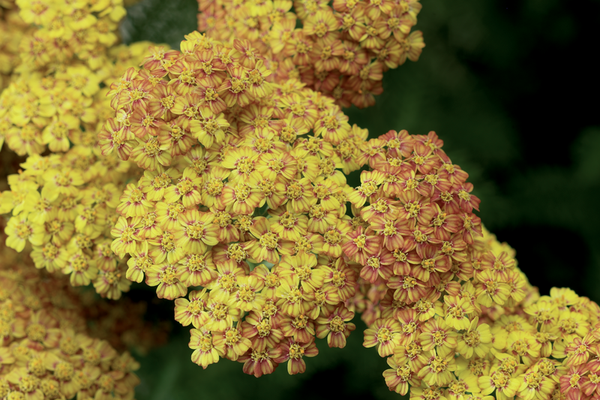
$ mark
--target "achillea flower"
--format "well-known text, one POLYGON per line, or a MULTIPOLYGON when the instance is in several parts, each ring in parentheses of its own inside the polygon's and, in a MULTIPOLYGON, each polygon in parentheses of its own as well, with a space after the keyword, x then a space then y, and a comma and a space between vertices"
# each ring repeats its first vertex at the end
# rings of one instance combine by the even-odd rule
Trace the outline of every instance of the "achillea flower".
POLYGON ((429 319, 421 328, 421 333, 419 336, 424 350, 429 351, 435 348, 444 353, 448 350, 453 349, 458 345, 458 335, 456 331, 445 323, 444 320, 429 319))
POLYGON ((263 375, 272 373, 279 364, 276 360, 280 358, 281 350, 278 346, 277 348, 272 348, 261 350, 247 350, 249 351, 237 360, 244 363, 243 370, 245 374, 253 375, 258 378, 263 375))
MULTIPOLYGON (((416 60, 423 46, 422 36, 409 34, 411 28, 416 22, 416 16, 420 7, 410 8, 395 6, 390 2, 382 2, 378 5, 365 5, 361 3, 352 3, 350 7, 334 4, 332 8, 344 14, 334 14, 332 9, 324 4, 306 6, 298 4, 295 10, 297 16, 283 8, 277 18, 273 17, 263 24, 253 23, 251 28, 248 24, 210 24, 203 22, 222 14, 229 8, 235 10, 233 18, 240 21, 252 21, 257 9, 251 2, 239 4, 232 8, 226 1, 207 1, 200 9, 199 21, 202 29, 208 29, 209 33, 221 39, 240 37, 251 41, 240 48, 252 48, 251 42, 258 48, 263 48, 275 55, 278 61, 301 67, 314 66, 317 73, 331 71, 344 79, 357 77, 360 73, 360 67, 351 67, 353 61, 357 60, 357 65, 364 65, 371 59, 389 57, 385 68, 395 68, 408 57, 412 60, 416 60), (304 28, 294 30, 296 18, 303 22, 304 28), (378 49, 386 45, 386 55, 382 55, 378 49), (345 47, 337 40, 343 34, 345 47), (260 41, 259 37, 268 37, 265 42, 260 41), (364 48, 356 55, 359 45, 364 48), (393 55, 388 57, 391 49, 395 49, 393 55)), ((365 102, 362 94, 355 92, 364 88, 352 88, 343 98, 338 97, 339 104, 349 106, 349 98, 356 105, 363 107, 371 103, 372 99, 365 102)), ((312 72, 302 74, 304 82, 317 90, 325 90, 326 94, 336 97, 336 85, 320 85, 315 80, 312 72)), ((271 2, 267 2, 264 7, 272 7, 271 2)), ((242 62, 251 65, 252 61, 242 62)))
POLYGON ((475 354, 479 357, 484 357, 486 353, 488 353, 491 347, 490 343, 492 338, 489 325, 484 323, 480 324, 478 318, 474 318, 471 322, 469 329, 458 337, 457 350, 461 355, 467 359, 471 358, 475 354))
POLYGON ((373 256, 379 251, 380 239, 375 236, 367 236, 364 232, 363 226, 359 226, 357 230, 348 234, 348 241, 346 241, 342 247, 346 256, 352 260, 364 265, 369 257, 373 256))
POLYGON ((285 317, 281 322, 281 329, 284 336, 290 338, 299 343, 307 343, 313 341, 315 335, 314 322, 310 319, 308 315, 300 314, 295 317, 285 317))
POLYGON ((274 213, 272 214, 270 219, 271 223, 270 227, 273 232, 280 236, 283 240, 292 241, 296 241, 298 240, 307 233, 308 218, 304 215, 291 213, 289 211, 277 210, 282 213, 278 215, 274 213))
POLYGON ((222 331, 229 327, 233 326, 233 322, 238 320, 241 313, 241 311, 234 307, 235 300, 232 295, 222 292, 218 294, 215 292, 211 292, 208 299, 205 314, 208 318, 205 327, 212 331, 222 331))
POLYGON ((316 321, 317 326, 316 331, 316 336, 319 338, 327 337, 327 342, 330 347, 336 347, 341 348, 345 347, 347 338, 356 327, 354 324, 349 322, 353 319, 354 313, 349 310, 344 306, 340 306, 332 311, 328 310, 324 312, 322 317, 319 317, 316 321))
POLYGON ((179 322, 184 326, 188 326, 191 322, 195 328, 201 328, 206 322, 206 316, 203 312, 206 308, 206 302, 208 298, 208 294, 206 288, 201 291, 193 291, 188 294, 189 300, 180 298, 175 300, 175 320, 179 322))
POLYGON ((277 328, 271 318, 262 316, 259 318, 253 318, 253 313, 251 313, 242 324, 244 327, 244 336, 250 339, 252 343, 252 350, 260 352, 270 349, 275 349, 278 344, 283 340, 284 336, 281 330, 277 328))
POLYGON ((339 257, 343 254, 342 249, 342 244, 344 240, 345 235, 350 231, 350 227, 343 219, 339 219, 335 225, 331 225, 323 235, 323 240, 322 251, 323 253, 335 258, 339 257))
POLYGON ((375 283, 379 278, 388 279, 392 276, 393 272, 392 266, 394 263, 394 258, 391 252, 383 247, 378 254, 368 257, 365 261, 365 266, 361 269, 360 276, 368 282, 375 283))
POLYGON ((291 375, 305 372, 306 368, 306 364, 302 357, 314 357, 319 353, 314 341, 307 343, 298 343, 292 339, 291 340, 283 342, 279 348, 280 350, 280 355, 274 360, 278 363, 282 363, 287 361, 287 369, 289 374, 291 375))
POLYGON ((445 322, 457 330, 468 329, 471 323, 467 315, 474 310, 472 305, 465 298, 458 298, 455 296, 445 296, 444 298, 446 313, 445 322))
POLYGON ((395 300, 397 300, 412 303, 427 295, 427 291, 425 283, 411 276, 406 275, 402 276, 395 275, 391 277, 387 285, 391 289, 395 289, 393 296, 395 300))
POLYGON ((103 390, 105 382, 99 377, 110 376, 112 386, 117 385, 122 396, 133 396, 133 388, 139 381, 132 372, 140 366, 132 359, 119 355, 107 341, 90 337, 86 331, 85 308, 81 304, 82 297, 68 290, 69 286, 64 277, 46 274, 35 270, 28 258, 16 257, 4 247, 0 252, 2 257, 0 285, 4 290, 0 303, 3 344, 0 348, 0 360, 3 366, 0 376, 0 394, 11 398, 16 396, 36 398, 86 396, 103 390), (11 327, 7 333, 5 326, 11 327))
POLYGON ((185 282, 186 286, 206 286, 217 278, 217 273, 211 252, 207 252, 202 254, 188 254, 178 262, 183 265, 185 269, 185 274, 188 276, 185 282))
POLYGON ((28 242, 35 245, 40 246, 43 244, 43 239, 44 235, 42 226, 29 223, 25 218, 22 219, 12 218, 8 223, 4 231, 8 236, 6 240, 6 245, 11 248, 12 248, 19 252, 22 252, 28 242))
POLYGON ((396 321, 389 319, 385 320, 378 320, 368 329, 364 332, 365 338, 363 345, 369 348, 377 345, 380 356, 383 357, 393 354, 394 350, 394 347, 398 345, 400 339, 399 334, 401 330, 401 325, 396 321))
POLYGON ((302 253, 292 256, 284 256, 278 266, 279 277, 286 279, 288 278, 293 279, 297 277, 305 293, 309 293, 322 288, 330 270, 328 267, 318 264, 317 257, 312 254, 302 253))
POLYGON ((219 358, 219 354, 213 343, 213 338, 210 331, 205 330, 191 329, 191 337, 189 347, 195 351, 192 354, 192 361, 205 369, 209 365, 218 362, 219 358))
MULTIPOLYGON (((589 333, 584 338, 574 337, 568 346, 564 350, 567 356, 567 357, 564 361, 564 366, 571 367, 586 363, 592 354, 591 346, 594 341, 593 334, 589 333)), ((555 353, 557 355, 562 353, 562 347, 560 343, 556 346, 555 353)))
POLYGON ((114 270, 100 269, 99 270, 98 274, 93 283, 94 288, 99 295, 112 299, 119 299, 122 293, 129 291, 132 282, 125 277, 125 267, 121 265, 114 270))
POLYGON ((251 232, 255 239, 248 242, 245 247, 251 258, 258 262, 267 261, 274 264, 279 262, 280 255, 278 251, 281 247, 281 239, 279 235, 271 231, 269 220, 263 217, 258 217, 254 225, 250 229, 251 232))
POLYGON ((452 372, 456 370, 456 366, 452 352, 446 354, 442 352, 438 354, 434 351, 427 361, 426 365, 422 367, 418 374, 419 378, 423 379, 424 382, 430 385, 446 386, 452 379, 452 372))
POLYGON ((234 184, 229 184, 224 187, 222 192, 221 199, 225 205, 231 205, 232 211, 236 214, 251 214, 253 210, 259 206, 263 198, 263 194, 258 187, 258 179, 253 175, 247 183, 242 180, 234 184))
POLYGON ((285 185, 285 193, 284 198, 287 209, 296 213, 302 213, 308 211, 312 205, 316 204, 317 201, 311 188, 310 181, 306 178, 301 178, 303 179, 293 181, 285 185))
POLYGON ((479 377, 478 382, 481 389, 481 393, 485 395, 493 393, 495 389, 497 398, 510 398, 514 396, 521 384, 518 379, 512 378, 510 374, 500 370, 497 370, 490 375, 492 376, 485 376, 479 377))
POLYGON ((418 381, 415 374, 407 364, 399 363, 396 357, 388 357, 387 361, 391 369, 385 370, 383 374, 386 384, 390 389, 401 395, 407 395, 409 388, 409 384, 416 386, 418 381))
POLYGON ((176 185, 171 185, 166 188, 164 194, 164 199, 166 203, 174 203, 181 199, 183 205, 187 208, 194 206, 200 203, 201 199, 200 190, 202 179, 193 169, 188 167, 183 172, 176 185))
POLYGON ((146 274, 146 283, 150 286, 157 286, 157 296, 160 298, 165 298, 171 300, 176 298, 185 296, 187 292, 187 287, 181 282, 187 280, 186 272, 180 264, 161 263, 153 265, 146 274))
POLYGON ((217 229, 215 225, 210 223, 214 220, 214 215, 210 213, 201 213, 197 210, 191 209, 182 214, 179 220, 181 227, 175 236, 177 246, 192 254, 200 254, 204 253, 208 250, 208 246, 213 246, 218 243, 216 231, 217 229))
POLYGON ((517 394, 524 399, 541 398, 549 398, 554 389, 556 382, 549 378, 543 375, 543 373, 539 371, 534 370, 523 374, 520 378, 521 384, 517 394))
POLYGON ((225 357, 233 361, 235 361, 249 349, 251 345, 251 341, 243 336, 242 325, 238 325, 235 329, 234 327, 228 328, 222 332, 216 331, 213 340, 213 344, 217 349, 217 351, 225 357))
POLYGON ((278 299, 277 306, 280 307, 283 312, 291 317, 296 317, 302 314, 307 314, 313 306, 305 298, 303 288, 299 287, 300 279, 298 276, 291 276, 289 279, 281 280, 280 285, 276 290, 276 295, 278 299))
POLYGON ((92 280, 96 278, 98 272, 95 261, 91 259, 88 255, 79 251, 77 252, 66 254, 66 261, 65 265, 62 269, 62 272, 66 274, 70 274, 70 281, 73 286, 86 286, 90 284, 92 280))
POLYGON ((154 264, 154 261, 152 257, 150 257, 149 251, 148 242, 144 242, 139 244, 136 249, 132 251, 132 256, 127 262, 128 268, 126 274, 126 278, 134 282, 140 282, 144 279, 145 273, 147 273, 154 264))
MULTIPOLYGON (((367 142, 368 132, 351 126, 337 104, 367 106, 380 90, 383 70, 418 56, 423 44, 418 33, 409 33, 420 7, 417 2, 408 3, 335 1, 332 10, 324 3, 297 2, 294 8, 305 24, 297 30, 289 3, 240 3, 224 14, 227 1, 210 1, 200 9, 216 17, 209 30, 218 30, 224 44, 196 32, 187 36, 179 52, 153 48, 140 69, 119 67, 121 79, 110 83, 95 76, 99 66, 72 65, 68 70, 76 78, 70 84, 59 67, 53 85, 37 79, 14 86, 10 95, 31 101, 15 101, 6 141, 18 151, 41 152, 44 144, 61 153, 46 157, 31 157, 0 198, 0 208, 28 228, 22 238, 13 228, 11 245, 23 248, 31 241, 37 266, 69 273, 74 284, 93 283, 98 293, 114 299, 129 288, 126 278, 157 287, 157 297, 175 300, 175 320, 191 326, 192 360, 205 368, 222 357, 242 362, 244 372, 261 377, 286 361, 291 375, 305 370, 304 356, 316 355, 315 337, 328 339, 330 347, 343 347, 354 325, 350 322, 356 310, 368 324, 364 344, 390 357, 384 376, 389 389, 424 400, 482 398, 496 391, 497 396, 547 399, 567 369, 587 365, 597 343, 593 331, 597 310, 567 291, 556 291, 540 301, 517 267, 512 250, 484 231, 475 212, 479 205, 465 172, 450 162, 436 133, 418 136, 393 131, 367 142), (364 166, 359 188, 348 187, 345 175, 364 166), (72 112, 61 106, 69 101, 78 107, 72 112), (109 92, 109 99, 97 104, 98 95, 109 92), (346 215, 349 201, 353 217, 346 215), (128 267, 120 260, 129 255, 128 267), (139 167, 129 169, 128 159, 139 167)), ((54 359, 51 366, 57 379, 44 387, 74 395, 77 384, 88 395, 104 398, 119 387, 120 375, 101 370, 115 356, 97 343, 86 343, 85 373, 76 374, 77 364, 54 359)), ((3 321, 2 332, 11 341, 25 336, 39 344, 54 345, 53 326, 39 319, 28 326, 3 321)), ((83 10, 73 23, 79 32, 90 28, 95 11, 83 10)), ((7 384, 10 389, 31 382, 15 372, 7 384)), ((52 62, 52 56, 30 54, 41 66, 52 62)), ((573 391, 572 398, 594 390, 585 385, 573 391)), ((111 42, 110 34, 97 40, 111 42)))
MULTIPOLYGON (((599 365, 599 361, 595 360, 588 363, 587 366, 588 372, 587 376, 588 380, 583 382, 582 387, 584 394, 588 396, 593 395, 598 393, 598 389, 600 386, 599 365)), ((552 375, 557 375, 558 370, 556 369, 552 375)))

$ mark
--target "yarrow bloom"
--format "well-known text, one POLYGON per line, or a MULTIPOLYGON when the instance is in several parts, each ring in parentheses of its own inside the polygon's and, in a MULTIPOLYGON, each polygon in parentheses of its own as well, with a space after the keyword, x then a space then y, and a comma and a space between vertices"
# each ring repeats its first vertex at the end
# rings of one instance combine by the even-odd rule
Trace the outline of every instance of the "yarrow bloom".
MULTIPOLYGON (((105 122, 110 105, 106 98, 109 88, 124 71, 129 63, 138 63, 140 50, 148 45, 140 42, 129 47, 117 43, 118 22, 126 13, 121 0, 106 3, 83 2, 65 5, 59 2, 19 1, 12 5, 22 20, 13 15, 15 26, 23 28, 20 63, 13 73, 9 86, 0 94, 1 146, 4 139, 9 149, 20 155, 28 155, 20 173, 9 178, 9 190, 2 192, 0 213, 13 213, 5 229, 8 246, 18 251, 31 251, 36 267, 70 274, 73 285, 92 284, 103 297, 119 298, 129 287, 124 264, 115 253, 122 255, 136 247, 137 241, 126 222, 118 219, 117 208, 127 174, 135 174, 128 164, 112 156, 102 156, 96 146, 98 132, 105 122), (110 249, 111 231, 118 231, 121 241, 110 249), (51 155, 39 156, 47 148, 51 155)), ((130 189, 127 194, 131 202, 124 215, 144 217, 145 203, 136 190, 130 189)), ((126 151, 123 139, 131 134, 112 127, 110 146, 121 152, 126 151)), ((127 121, 135 127, 137 117, 127 116, 127 121)), ((139 120, 139 129, 146 128, 145 121, 139 120)))
MULTIPOLYGON (((291 373, 304 372, 303 354, 314 354, 314 337, 326 337, 331 347, 344 347, 348 336, 355 327, 350 321, 355 314, 342 304, 355 294, 355 272, 344 263, 342 245, 351 226, 343 211, 350 188, 339 171, 334 152, 341 139, 335 134, 323 133, 301 140, 290 140, 284 127, 297 128, 296 135, 304 135, 317 127, 319 119, 334 116, 340 133, 353 131, 333 103, 321 111, 312 103, 315 93, 298 85, 282 91, 276 90, 276 77, 263 66, 272 62, 243 41, 234 41, 232 49, 195 32, 181 44, 186 53, 169 53, 169 57, 155 49, 153 55, 145 59, 141 70, 127 70, 120 83, 111 87, 111 104, 115 112, 99 135, 100 147, 107 157, 115 156, 122 159, 170 154, 171 158, 165 164, 135 160, 145 171, 143 176, 125 188, 115 209, 120 216, 114 223, 112 249, 119 257, 130 255, 126 277, 157 287, 157 297, 176 300, 176 320, 185 325, 193 324, 191 347, 195 350, 193 360, 205 367, 222 357, 244 362, 246 372, 256 374, 258 357, 268 357, 273 367, 287 360, 291 373), (114 133, 131 131, 134 116, 152 115, 152 123, 159 127, 169 126, 169 132, 197 132, 189 146, 173 151, 174 142, 161 142, 161 135, 151 131, 122 135, 121 147, 112 146, 114 133), (301 117, 291 123, 283 116, 286 108, 301 117), (184 299, 188 286, 204 286, 201 297, 194 290, 184 299), (156 137, 157 146, 150 154, 146 143, 156 137), (223 98, 225 104, 208 103, 206 97, 223 98), (317 164, 303 164, 307 152, 317 164), (148 114, 150 104, 157 105, 156 112, 148 114), (239 120, 230 112, 239 106, 239 120), (204 93, 205 99, 196 96, 197 91, 204 93), (178 68, 164 68, 166 62, 178 68), (328 254, 329 258, 318 258, 319 254, 328 254), (170 106, 167 113, 160 105, 170 106)), ((346 158, 346 167, 359 168, 359 162, 346 158)), ((362 135, 353 141, 358 147, 366 137, 362 135)))
MULTIPOLYGON (((331 5, 321 2, 293 2, 294 12, 291 2, 266 1, 262 2, 245 1, 236 3, 226 0, 199 0, 198 26, 200 31, 220 40, 227 41, 237 39, 244 40, 234 47, 237 55, 242 55, 242 65, 246 67, 252 65, 256 49, 283 67, 274 72, 278 78, 299 77, 306 86, 333 98, 339 106, 348 107, 353 104, 362 108, 375 104, 375 96, 382 92, 381 80, 384 72, 402 65, 406 60, 417 61, 425 45, 421 31, 410 31, 416 23, 421 4, 417 1, 408 2, 380 1, 334 1, 331 5)), ((347 134, 347 130, 340 124, 337 116, 341 115, 337 110, 333 110, 322 117, 315 132, 337 143, 347 134)), ((304 105, 291 103, 291 111, 297 115, 302 115, 306 109, 304 105)), ((262 80, 266 74, 261 70, 266 64, 254 67, 251 73, 262 80)), ((225 99, 231 99, 232 95, 226 93, 225 99)))
MULTIPOLYGON (((116 387, 125 398, 134 396, 134 388, 140 381, 134 373, 140 366, 128 353, 119 354, 109 342, 91 337, 87 331, 86 307, 82 305, 82 297, 70 290, 67 277, 48 274, 35 269, 28 257, 19 256, 2 245, 0 249, 0 293, 0 336, 2 340, 0 347, 0 395, 4 398, 16 399, 23 398, 72 398, 78 396, 107 398, 116 387)), ((111 321, 98 319, 97 324, 111 321)), ((90 309, 95 307, 88 303, 90 309)), ((96 317, 102 317, 98 312, 96 317)))
MULTIPOLYGON (((385 70, 418 58, 424 45, 420 31, 411 32, 421 7, 418 1, 335 0, 331 6, 322 2, 200 0, 199 31, 188 34, 177 51, 146 44, 114 47, 116 24, 125 13, 119 1, 56 6, 55 2, 17 1, 24 22, 36 25, 21 47, 22 65, 0 97, 0 144, 27 158, 0 196, 0 213, 11 215, 4 229, 7 246, 19 252, 28 251, 37 269, 68 274, 72 286, 92 285, 101 296, 117 300, 133 281, 156 288, 157 297, 174 301, 175 321, 189 327, 193 362, 205 368, 223 358, 242 363, 242 371, 257 377, 270 373, 285 362, 289 374, 303 373, 308 366, 305 358, 318 355, 316 339, 326 339, 329 347, 344 347, 359 312, 366 324, 363 346, 375 348, 391 367, 382 373, 389 390, 421 400, 522 399, 595 399, 600 391, 598 351, 600 307, 564 288, 540 297, 517 266, 514 251, 485 230, 477 214, 480 202, 466 172, 448 158, 435 131, 420 136, 392 130, 376 139, 357 126, 351 126, 340 107, 373 105, 385 70), (347 174, 362 169, 358 187, 348 185, 347 174)), ((54 398, 132 396, 134 361, 121 357, 105 342, 85 336, 67 313, 51 314, 49 300, 29 301, 27 293, 39 294, 42 281, 14 268, 24 279, 2 274, 0 333, 7 346, 0 348, 0 397, 54 398), (56 317, 64 315, 67 328, 56 317)))

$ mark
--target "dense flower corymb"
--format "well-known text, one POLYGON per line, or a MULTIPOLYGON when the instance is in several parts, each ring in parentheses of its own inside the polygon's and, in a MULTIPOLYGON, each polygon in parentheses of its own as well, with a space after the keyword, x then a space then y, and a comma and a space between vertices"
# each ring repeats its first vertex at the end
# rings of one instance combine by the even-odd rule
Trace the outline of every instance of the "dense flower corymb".
MULTIPOLYGON (((194 32, 181 44, 182 53, 157 48, 145 59, 142 70, 129 69, 120 81, 110 88, 116 116, 108 120, 98 139, 104 153, 135 161, 145 172, 143 177, 127 186, 116 209, 120 216, 112 232, 115 238, 110 248, 119 256, 131 255, 127 277, 156 286, 159 298, 176 299, 176 319, 185 325, 194 324, 190 345, 195 350, 194 361, 205 367, 222 357, 247 362, 268 350, 273 367, 285 361, 293 374, 305 370, 301 354, 312 355, 315 336, 327 338, 329 345, 342 348, 354 325, 349 322, 355 314, 342 303, 354 294, 355 271, 342 259, 343 235, 351 230, 351 219, 344 214, 346 193, 351 190, 338 168, 349 170, 360 168, 357 150, 368 132, 351 128, 335 104, 296 81, 279 80, 272 72, 273 61, 256 53, 252 58, 238 49, 250 43, 237 40, 231 47, 194 32), (138 130, 130 121, 138 115, 146 119, 140 124, 156 130, 138 130), (201 296, 195 291, 183 300, 189 286, 205 286, 201 296), (308 112, 309 118, 285 117, 285 110, 292 107, 300 117, 308 112), (336 151, 344 152, 344 163, 336 151)), ((256 374, 257 369, 248 365, 243 370, 256 374)))
POLYGON ((125 15, 120 1, 95 3, 81 2, 74 4, 59 2, 19 2, 12 8, 24 21, 35 25, 23 32, 21 47, 38 42, 40 51, 22 57, 12 76, 10 84, 0 95, 0 147, 5 138, 8 148, 20 155, 29 155, 18 175, 8 177, 9 189, 0 194, 0 212, 13 214, 6 227, 8 246, 19 251, 32 249, 32 257, 37 267, 53 272, 59 270, 71 276, 71 283, 76 286, 93 284, 96 291, 105 297, 116 299, 131 285, 125 277, 125 265, 110 248, 111 234, 117 220, 116 206, 125 181, 138 173, 119 158, 102 156, 96 145, 97 131, 103 127, 110 105, 106 98, 108 88, 130 63, 140 62, 137 57, 149 44, 142 42, 129 46, 117 45, 116 22, 125 15), (52 154, 40 156, 47 149, 52 154))
MULTIPOLYGON (((242 63, 246 67, 258 54, 268 57, 279 65, 274 73, 281 77, 287 76, 300 79, 306 86, 333 98, 343 107, 356 106, 365 108, 374 104, 375 96, 383 91, 381 80, 385 71, 396 68, 407 60, 417 61, 425 44, 420 30, 411 32, 422 6, 418 1, 380 1, 346 0, 327 2, 310 0, 284 1, 259 1, 199 0, 199 30, 218 40, 231 41, 236 38, 247 40, 248 44, 241 42, 233 47, 244 56, 242 63)), ((289 109, 293 114, 301 115, 306 111, 305 106, 292 100, 289 109)))
POLYGON ((8 399, 57 399, 62 398, 129 399, 134 397, 134 387, 140 382, 134 372, 140 366, 128 353, 119 354, 107 341, 91 337, 87 332, 84 309, 80 304, 81 299, 69 286, 67 278, 36 270, 28 259, 19 256, 8 248, 0 246, 0 361, 2 365, 0 372, 0 397, 8 399))
MULTIPOLYGON (((596 399, 599 392, 598 335, 600 308, 565 288, 540 297, 518 268, 512 249, 487 232, 476 215, 480 202, 466 172, 449 160, 436 133, 412 136, 402 129, 369 139, 368 131, 350 125, 340 106, 370 106, 381 89, 382 73, 409 60, 416 60, 424 46, 420 32, 410 32, 421 6, 417 1, 294 1, 208 1, 200 1, 199 25, 208 36, 195 32, 187 36, 177 51, 155 45, 143 56, 147 44, 114 47, 116 23, 124 15, 120 2, 19 2, 21 19, 35 27, 22 29, 21 62, 0 100, 0 144, 28 157, 0 195, 0 212, 11 215, 5 229, 7 246, 19 251, 29 251, 39 272, 11 267, 2 271, 1 335, 9 346, 0 348, 0 397, 91 397, 132 396, 134 361, 121 357, 105 342, 84 336, 72 315, 64 318, 74 326, 64 327, 39 287, 23 290, 32 276, 59 271, 69 275, 71 286, 92 285, 101 296, 117 299, 135 280, 156 288, 157 297, 174 300, 175 320, 191 328, 192 361, 205 368, 223 358, 243 363, 243 372, 261 377, 285 362, 290 375, 305 372, 306 358, 318 355, 315 338, 326 339, 330 347, 345 347, 357 311, 367 324, 363 345, 375 348, 391 367, 382 373, 389 390, 423 400, 446 399, 596 399), (346 175, 361 169, 359 186, 349 187, 346 175)), ((1 43, 3 55, 11 54, 13 43, 1 43)))

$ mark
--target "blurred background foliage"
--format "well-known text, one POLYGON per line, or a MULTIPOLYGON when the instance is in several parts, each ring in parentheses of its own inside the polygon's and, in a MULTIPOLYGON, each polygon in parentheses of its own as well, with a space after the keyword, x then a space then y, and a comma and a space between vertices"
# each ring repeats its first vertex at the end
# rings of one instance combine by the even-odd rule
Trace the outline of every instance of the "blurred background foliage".
MULTIPOLYGON (((597 204, 600 197, 600 116, 597 97, 600 88, 595 53, 600 0, 534 0, 422 0, 423 7, 416 28, 423 31, 427 46, 418 62, 407 64, 385 75, 383 93, 372 108, 346 110, 351 120, 377 136, 391 129, 406 129, 413 134, 424 134, 433 129, 444 140, 446 153, 468 173, 482 202, 480 215, 488 228, 516 249, 520 267, 544 295, 552 286, 569 287, 595 301, 600 302, 600 215, 597 204)), ((290 377, 282 367, 275 374, 258 379, 242 374, 241 364, 223 361, 204 370, 189 361, 188 330, 175 327, 168 345, 139 356, 142 382, 137 393, 140 400, 185 399, 300 398, 391 399, 399 396, 387 390, 381 374, 387 366, 374 349, 362 348, 363 324, 357 319, 358 330, 351 335, 346 349, 329 349, 324 341, 318 341, 320 355, 307 361, 307 374, 290 377)), ((130 7, 121 28, 124 41, 150 40, 177 48, 184 35, 196 29, 196 0, 143 0, 130 7)), ((172 318, 172 303, 155 301, 154 318, 172 318)), ((134 296, 148 297, 154 294, 139 287, 133 291, 134 296)))

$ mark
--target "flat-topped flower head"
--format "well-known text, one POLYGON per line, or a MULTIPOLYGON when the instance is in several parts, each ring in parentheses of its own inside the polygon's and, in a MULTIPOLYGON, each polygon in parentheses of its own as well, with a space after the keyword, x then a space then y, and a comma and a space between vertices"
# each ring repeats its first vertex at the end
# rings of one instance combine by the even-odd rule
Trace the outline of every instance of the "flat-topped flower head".
MULTIPOLYGON (((424 400, 489 400, 489 396, 546 400, 558 385, 573 400, 594 394, 597 308, 567 290, 555 290, 541 300, 519 270, 512 249, 498 243, 482 226, 476 214, 480 205, 466 172, 451 162, 435 132, 416 136, 397 130, 369 140, 368 131, 350 125, 340 106, 369 106, 380 91, 383 72, 419 55, 424 43, 419 32, 410 32, 420 8, 419 2, 361 1, 296 1, 266 1, 201 0, 201 22, 214 36, 192 33, 181 44, 179 52, 153 47, 137 69, 88 53, 71 53, 81 59, 63 67, 55 66, 56 51, 80 45, 86 30, 96 25, 95 43, 108 43, 121 11, 77 5, 65 18, 52 16, 48 31, 78 38, 73 44, 56 42, 45 51, 23 51, 23 62, 42 70, 14 84, 0 100, 0 122, 9 147, 21 154, 43 152, 46 145, 56 155, 32 156, 8 182, 10 189, 0 195, 0 211, 13 214, 6 227, 8 245, 21 251, 31 242, 36 267, 70 274, 72 285, 92 284, 102 297, 117 298, 134 281, 156 287, 157 297, 174 300, 175 319, 191 330, 192 361, 205 368, 223 358, 241 362, 246 373, 261 377, 286 361, 289 374, 305 372, 304 356, 316 356, 315 338, 326 338, 329 347, 344 347, 357 312, 368 325, 363 345, 376 348, 391 367, 382 374, 390 390, 424 400), (359 185, 351 188, 347 175, 362 168, 359 185)), ((12 373, 8 385, 36 398, 38 389, 72 398, 78 389, 101 399, 119 391, 121 376, 106 371, 111 355, 103 347, 86 341, 81 360, 88 370, 79 373, 77 359, 50 359, 51 378, 12 373)), ((27 339, 33 346, 55 346, 54 325, 39 318, 24 325, 13 324, 11 319, 31 314, 7 311, 0 327, 5 340, 27 339)), ((41 5, 28 19, 46 25, 47 10, 41 5)), ((121 47, 111 57, 130 60, 118 52, 145 52, 141 49, 121 47)), ((7 364, 21 352, 33 351, 23 347, 0 359, 7 364)), ((77 354, 65 340, 60 351, 77 354)), ((25 43, 45 43, 44 35, 25 43)))
POLYGON ((365 331, 364 347, 370 347, 377 346, 379 353, 382 357, 393 354, 395 345, 396 347, 399 343, 400 339, 399 335, 402 329, 402 328, 398 321, 390 319, 384 320, 376 320, 374 324, 370 328, 365 331))
MULTIPOLYGON (((86 317, 90 309, 85 310, 80 295, 68 289, 69 283, 65 276, 46 273, 36 270, 28 257, 13 257, 4 247, 0 253, 4 262, 0 263, 2 295, 0 299, 0 323, 4 345, 0 350, 0 360, 4 368, 0 373, 0 390, 6 398, 43 398, 49 396, 68 398, 88 395, 89 391, 100 391, 105 383, 99 380, 101 373, 112 378, 112 386, 117 385, 124 396, 132 396, 134 387, 140 381, 133 373, 139 366, 124 354, 120 354, 106 341, 91 337, 86 328, 86 317)), ((87 302, 86 308, 94 308, 99 304, 87 302)), ((102 323, 100 317, 96 322, 102 323)), ((77 276, 75 272, 70 277, 77 276)), ((76 269, 80 268, 71 264, 76 269)))

